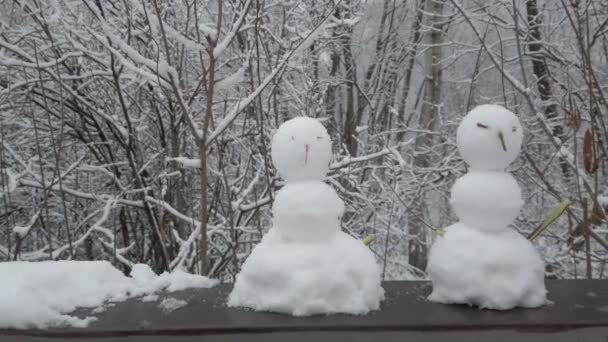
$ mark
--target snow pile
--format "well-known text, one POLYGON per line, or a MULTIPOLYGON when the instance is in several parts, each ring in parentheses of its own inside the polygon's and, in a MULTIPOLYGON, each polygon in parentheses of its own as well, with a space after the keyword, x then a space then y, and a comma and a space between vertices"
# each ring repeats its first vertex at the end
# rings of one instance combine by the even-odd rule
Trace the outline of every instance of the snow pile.
POLYGON ((138 264, 133 266, 130 276, 134 284, 136 285, 137 295, 154 293, 160 290, 165 290, 169 292, 173 292, 183 290, 190 288, 210 288, 217 284, 217 280, 213 280, 203 276, 191 274, 178 269, 170 273, 166 271, 160 275, 155 274, 148 265, 142 264, 138 264))
POLYGON ((457 303, 473 305, 488 309, 507 310, 516 307, 538 307, 547 303, 544 281, 544 263, 534 246, 520 234, 508 226, 517 216, 523 204, 520 188, 513 176, 503 171, 517 156, 521 148, 523 136, 521 125, 514 114, 499 106, 485 105, 476 108, 464 118, 457 132, 458 149, 466 162, 471 166, 472 171, 456 181, 452 189, 450 203, 461 221, 447 228, 443 236, 439 236, 431 248, 427 270, 433 284, 433 290, 428 300, 444 303, 457 303))
POLYGON ((64 326, 85 327, 96 318, 92 317, 79 318, 68 314, 81 307, 99 307, 108 302, 115 302, 164 290, 171 292, 191 287, 206 288, 214 286, 217 281, 201 276, 193 275, 180 271, 176 271, 158 276, 146 265, 139 264, 133 267, 132 277, 127 277, 109 263, 104 261, 47 261, 45 262, 8 262, 0 263, 0 273, 2 277, 0 284, 0 328, 44 328, 56 326, 64 326))
POLYGON ((381 272, 373 254, 363 243, 340 231, 340 220, 344 210, 344 204, 332 188, 320 180, 326 175, 331 157, 331 142, 323 126, 317 120, 306 118, 295 118, 283 124, 273 137, 272 154, 274 163, 287 185, 278 192, 273 207, 274 225, 252 252, 243 265, 228 300, 228 306, 250 308, 260 311, 271 311, 300 316, 337 313, 362 314, 378 309, 384 297, 384 291, 381 286, 381 272))
POLYGON ((169 313, 187 305, 187 302, 184 300, 173 298, 165 298, 160 304, 161 309, 166 313, 169 313))
POLYGON ((380 271, 373 256, 363 243, 342 232, 333 233, 327 240, 312 243, 306 242, 287 242, 281 238, 280 230, 275 227, 268 232, 246 261, 241 272, 237 277, 234 289, 229 298, 229 306, 238 306, 247 307, 260 311, 271 311, 285 313, 297 316, 337 313, 365 314, 372 310, 377 310, 383 297, 383 290, 380 285, 380 271))
POLYGON ((448 228, 444 236, 439 238, 432 247, 428 269, 433 285, 433 292, 428 298, 432 301, 449 304, 454 303, 475 305, 481 308, 508 310, 517 306, 528 307, 537 307, 546 304, 546 291, 544 285, 544 264, 532 244, 511 228, 496 232, 485 231, 469 227, 461 223, 456 223, 448 228))

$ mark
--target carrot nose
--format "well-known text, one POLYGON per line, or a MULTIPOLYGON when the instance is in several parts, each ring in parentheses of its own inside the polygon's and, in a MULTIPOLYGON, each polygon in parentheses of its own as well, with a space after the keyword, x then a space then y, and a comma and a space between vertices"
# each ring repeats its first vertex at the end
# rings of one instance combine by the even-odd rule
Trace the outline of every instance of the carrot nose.
POLYGON ((308 158, 310 146, 307 144, 305 144, 305 167, 307 164, 308 158))

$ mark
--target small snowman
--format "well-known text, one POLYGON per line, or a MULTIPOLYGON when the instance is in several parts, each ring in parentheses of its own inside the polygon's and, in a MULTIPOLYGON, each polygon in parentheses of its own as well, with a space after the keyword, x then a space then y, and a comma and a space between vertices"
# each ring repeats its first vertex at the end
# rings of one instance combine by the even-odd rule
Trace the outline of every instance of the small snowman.
POLYGON ((444 234, 438 237, 431 249, 427 269, 434 288, 428 300, 448 304, 452 303, 467 304, 489 309, 506 310, 516 307, 538 307, 547 303, 544 279, 544 264, 538 252, 530 242, 509 226, 517 216, 523 205, 520 187, 512 175, 503 171, 520 153, 523 137, 523 129, 517 117, 505 108, 495 105, 480 105, 463 118, 457 132, 457 147, 464 160, 471 168, 470 172, 457 180, 452 189, 450 202, 460 221, 446 229, 444 234))
POLYGON ((269 230, 244 263, 228 300, 228 306, 249 308, 259 311, 271 311, 300 316, 337 313, 362 314, 378 309, 384 297, 384 291, 381 286, 381 272, 373 254, 362 242, 341 231, 340 222, 344 209, 344 204, 333 189, 322 181, 329 170, 331 155, 331 140, 326 130, 318 120, 299 116, 281 125, 273 137, 271 155, 276 168, 287 184, 276 195, 273 206, 273 227, 269 230))

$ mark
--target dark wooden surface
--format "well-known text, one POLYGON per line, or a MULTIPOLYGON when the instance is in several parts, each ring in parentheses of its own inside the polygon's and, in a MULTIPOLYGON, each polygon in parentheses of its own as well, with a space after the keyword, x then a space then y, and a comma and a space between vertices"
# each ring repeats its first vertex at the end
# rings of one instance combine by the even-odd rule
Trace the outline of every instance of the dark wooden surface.
POLYGON ((554 303, 540 309, 517 309, 505 312, 482 310, 460 305, 444 305, 431 303, 425 300, 431 289, 430 284, 425 282, 388 282, 384 284, 386 299, 380 310, 363 316, 336 315, 299 318, 273 313, 261 313, 225 307, 225 302, 230 289, 228 284, 209 289, 190 290, 162 295, 157 301, 145 302, 135 299, 120 303, 97 315, 85 310, 76 313, 80 316, 94 315, 99 318, 86 329, 17 330, 0 330, 0 341, 99 341, 147 342, 166 341, 342 341, 402 341, 406 338, 415 341, 469 341, 473 339, 497 341, 595 341, 608 342, 608 281, 590 280, 554 280, 547 282, 549 297, 554 303), (159 302, 167 298, 186 300, 188 304, 169 313, 160 309, 159 302))

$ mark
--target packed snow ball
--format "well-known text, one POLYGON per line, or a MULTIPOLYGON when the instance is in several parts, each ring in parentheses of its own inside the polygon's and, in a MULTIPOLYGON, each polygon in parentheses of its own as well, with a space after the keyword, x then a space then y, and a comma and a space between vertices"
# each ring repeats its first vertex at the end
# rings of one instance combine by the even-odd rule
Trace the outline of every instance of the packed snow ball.
POLYGON ((284 241, 301 241, 301 242, 326 240, 333 234, 340 230, 340 221, 344 211, 344 206, 343 202, 332 188, 323 182, 314 181, 290 183, 277 192, 273 207, 274 223, 284 241))
POLYGON ((457 147, 462 157, 473 169, 486 170, 504 170, 509 164, 515 160, 520 152, 523 139, 523 129, 519 120, 515 114, 501 106, 488 104, 478 106, 469 112, 463 119, 457 130, 457 147))
POLYGON ((514 221, 520 212, 523 202, 520 188, 516 180, 511 174, 504 172, 482 172, 472 171, 457 179, 451 190, 450 203, 459 220, 469 227, 487 231, 499 231, 504 229, 514 221))
POLYGON ((433 283, 433 290, 428 300, 446 304, 466 304, 478 306, 483 309, 507 310, 517 307, 538 307, 546 304, 546 290, 544 284, 544 264, 538 252, 531 243, 514 230, 508 229, 498 232, 486 232, 458 223, 447 228, 445 234, 437 239, 431 249, 427 271, 433 283))
POLYGON ((275 133, 272 140, 271 153, 273 162, 280 175, 286 182, 290 182, 312 180, 322 180, 327 173, 332 154, 331 147, 331 140, 324 126, 316 119, 305 117, 296 117, 282 124, 275 133))
POLYGON ((234 288, 229 297, 228 305, 232 307, 245 307, 260 311, 268 311, 289 314, 295 316, 307 316, 319 314, 332 314, 336 313, 363 314, 379 309, 380 303, 384 298, 384 291, 380 283, 381 271, 373 255, 363 243, 342 232, 337 232, 326 240, 313 243, 285 243, 281 238, 277 229, 271 229, 246 260, 241 271, 237 276, 234 288))

